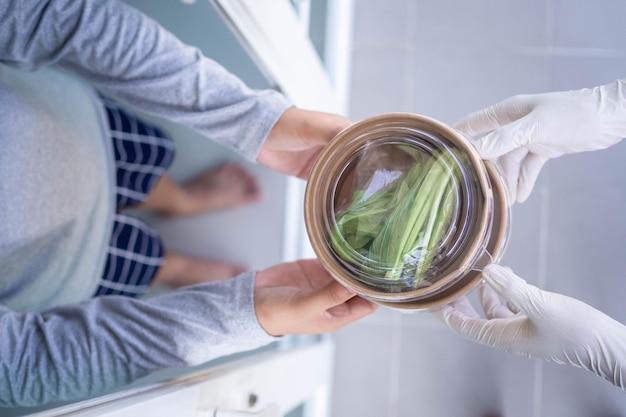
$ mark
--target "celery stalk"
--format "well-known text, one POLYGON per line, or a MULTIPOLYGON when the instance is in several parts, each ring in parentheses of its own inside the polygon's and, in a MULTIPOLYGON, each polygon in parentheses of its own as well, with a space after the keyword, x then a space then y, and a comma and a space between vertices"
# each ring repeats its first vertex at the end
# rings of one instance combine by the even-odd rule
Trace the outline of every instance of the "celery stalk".
POLYGON ((432 155, 425 165, 417 161, 420 155, 413 151, 417 163, 391 186, 385 190, 379 191, 364 199, 364 191, 357 191, 350 206, 336 220, 336 226, 331 234, 331 244, 338 256, 369 273, 392 280, 413 276, 413 287, 419 286, 431 265, 437 250, 452 220, 456 187, 454 167, 450 156, 446 154, 432 155))
POLYGON ((386 278, 395 279, 399 278, 402 271, 402 257, 404 247, 411 231, 411 227, 415 222, 415 217, 419 215, 419 205, 422 203, 420 199, 416 198, 417 194, 432 168, 433 160, 427 162, 423 169, 418 172, 409 171, 405 177, 400 187, 400 190, 405 189, 404 193, 398 193, 400 200, 388 217, 380 232, 373 241, 370 250, 370 258, 383 260, 383 267, 390 268, 384 275, 386 278))
POLYGON ((446 186, 445 192, 437 209, 437 216, 432 217, 433 221, 430 228, 430 237, 424 245, 426 248, 424 256, 419 260, 415 275, 414 287, 419 286, 424 273, 428 270, 436 253, 436 250, 449 226, 454 205, 455 194, 453 181, 449 181, 446 186))
POLYGON ((397 216, 390 220, 390 227, 395 227, 395 223, 399 223, 404 226, 403 232, 399 237, 397 242, 384 242, 386 236, 381 235, 381 244, 385 244, 394 249, 394 254, 387 259, 392 260, 392 266, 385 275, 388 279, 399 279, 406 265, 412 263, 409 258, 413 257, 415 251, 425 247, 423 240, 431 238, 427 230, 428 222, 434 218, 432 211, 433 206, 441 197, 449 176, 444 165, 438 158, 432 157, 429 163, 429 168, 421 182, 420 186, 415 188, 416 192, 409 210, 405 210, 402 206, 392 214, 397 216))

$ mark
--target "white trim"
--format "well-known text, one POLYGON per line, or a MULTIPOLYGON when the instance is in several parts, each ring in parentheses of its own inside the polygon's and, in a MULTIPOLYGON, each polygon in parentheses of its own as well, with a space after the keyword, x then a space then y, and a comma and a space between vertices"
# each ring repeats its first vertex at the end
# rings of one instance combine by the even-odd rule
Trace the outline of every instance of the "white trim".
MULTIPOLYGON (((308 16, 308 0, 297 5, 303 12, 300 17, 288 0, 209 0, 219 11, 271 84, 288 97, 299 107, 346 115, 348 108, 349 77, 352 45, 353 0, 328 0, 325 45, 325 68, 307 33, 308 24, 302 24, 303 15, 308 16)), ((285 207, 286 214, 283 247, 283 260, 289 261, 314 255, 309 243, 304 223, 302 211, 305 182, 289 177, 287 184, 285 207)))
POLYGON ((339 113, 343 113, 343 98, 339 97, 334 89, 327 71, 306 32, 302 30, 301 23, 295 10, 288 0, 209 0, 221 14, 270 82, 298 106, 307 109, 339 113))
POLYGON ((321 341, 307 346, 285 350, 278 349, 227 363, 221 366, 215 366, 159 383, 143 386, 29 415, 33 417, 70 416, 93 417, 134 417, 138 416, 165 417, 197 417, 213 410, 236 410, 242 412, 258 412, 276 404, 284 414, 307 400, 316 411, 311 417, 324 417, 329 415, 328 403, 334 346, 331 338, 325 336, 321 341), (254 394, 257 400, 253 406, 249 404, 250 394, 254 394))
POLYGON ((334 96, 337 101, 338 109, 338 113, 347 115, 349 110, 349 102, 351 75, 351 71, 353 44, 353 32, 354 0, 328 0, 327 15, 327 30, 325 48, 325 60, 328 71, 331 75, 334 91, 334 96))

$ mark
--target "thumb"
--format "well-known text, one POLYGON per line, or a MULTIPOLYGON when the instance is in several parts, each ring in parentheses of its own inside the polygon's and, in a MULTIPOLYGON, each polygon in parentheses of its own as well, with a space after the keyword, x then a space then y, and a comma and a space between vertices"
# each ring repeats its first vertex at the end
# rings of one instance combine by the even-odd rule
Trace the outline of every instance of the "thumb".
POLYGON ((337 282, 333 282, 313 293, 309 299, 305 301, 307 309, 314 315, 322 318, 317 329, 318 332, 324 332, 333 331, 365 316, 376 310, 377 305, 365 299, 358 296, 337 282))
POLYGON ((470 138, 476 136, 495 130, 501 126, 510 122, 510 120, 501 120, 498 104, 469 114, 454 124, 454 128, 458 130, 463 134, 470 138))
POLYGON ((514 96, 492 106, 470 114, 456 123, 454 127, 467 136, 472 137, 488 133, 475 143, 480 156, 484 159, 494 159, 507 153, 518 147, 522 146, 527 136, 523 120, 532 109, 527 99, 521 96, 514 96))
POLYGON ((509 153, 527 144, 529 136, 524 118, 521 119, 501 127, 477 140, 473 143, 482 159, 490 160, 494 159, 509 153))
POLYGON ((513 122, 526 115, 530 110, 528 104, 520 97, 516 96, 505 100, 486 108, 472 113, 466 116, 453 125, 455 128, 468 137, 478 136, 497 129, 513 122))
POLYGON ((303 301, 306 303, 308 309, 315 311, 325 311, 340 306, 356 296, 354 292, 351 291, 336 281, 333 281, 314 292, 303 301))
POLYGON ((488 285, 492 287, 497 293, 514 306, 529 317, 534 317, 541 298, 541 290, 529 284, 523 279, 519 277, 509 268, 494 264, 492 264, 483 269, 483 277, 488 285))

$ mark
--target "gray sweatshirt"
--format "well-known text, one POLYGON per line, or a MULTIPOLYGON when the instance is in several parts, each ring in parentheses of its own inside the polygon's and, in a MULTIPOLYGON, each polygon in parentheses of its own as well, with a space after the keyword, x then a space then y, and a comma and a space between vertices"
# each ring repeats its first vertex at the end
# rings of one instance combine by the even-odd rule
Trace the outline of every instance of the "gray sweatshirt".
POLYGON ((0 3, 0 209, 0 406, 41 404, 52 401, 73 400, 101 393, 163 368, 195 365, 226 354, 252 349, 274 340, 261 329, 253 307, 253 272, 228 281, 194 286, 146 300, 113 296, 91 299, 102 271, 105 247, 109 240, 114 209, 112 155, 107 122, 92 85, 150 114, 182 123, 253 161, 274 123, 291 104, 275 91, 251 91, 238 79, 192 47, 183 44, 155 22, 124 3, 113 0, 5 0, 0 3))

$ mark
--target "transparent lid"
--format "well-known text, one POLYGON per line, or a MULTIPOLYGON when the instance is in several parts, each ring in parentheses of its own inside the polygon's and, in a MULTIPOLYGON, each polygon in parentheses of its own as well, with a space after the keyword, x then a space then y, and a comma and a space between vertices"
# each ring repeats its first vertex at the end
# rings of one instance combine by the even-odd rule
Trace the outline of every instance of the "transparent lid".
POLYGON ((366 140, 356 138, 360 143, 344 161, 334 184, 327 220, 327 241, 336 259, 352 277, 377 289, 389 292, 403 292, 431 286, 444 276, 461 276, 479 253, 487 231, 484 227, 485 197, 481 192, 475 169, 464 153, 449 142, 421 130, 395 128, 390 130, 370 131, 366 140))

